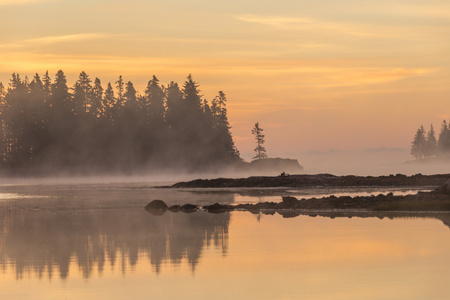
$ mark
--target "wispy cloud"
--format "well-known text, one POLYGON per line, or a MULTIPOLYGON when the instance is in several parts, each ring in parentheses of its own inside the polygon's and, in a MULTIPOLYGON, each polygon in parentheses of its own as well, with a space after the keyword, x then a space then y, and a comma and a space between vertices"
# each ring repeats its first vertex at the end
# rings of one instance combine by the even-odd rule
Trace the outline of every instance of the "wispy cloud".
POLYGON ((78 41, 82 41, 100 39, 107 38, 113 35, 101 33, 83 33, 81 34, 76 34, 56 36, 49 36, 31 39, 24 40, 11 43, 0 44, 0 49, 5 49, 26 47, 33 46, 39 46, 52 44, 78 41))
POLYGON ((389 38, 407 35, 411 35, 411 25, 405 26, 380 23, 375 23, 368 21, 345 21, 321 19, 316 18, 296 17, 281 16, 259 15, 246 14, 235 16, 236 19, 244 22, 264 25, 272 27, 279 30, 293 30, 309 32, 318 35, 334 34, 347 35, 359 37, 376 37, 389 38))
POLYGON ((236 19, 246 22, 253 23, 262 24, 272 26, 277 28, 286 29, 297 29, 304 28, 316 22, 310 18, 298 18, 278 16, 264 16, 245 14, 247 15, 242 15, 236 16, 236 19))
POLYGON ((76 41, 89 40, 103 38, 110 36, 108 34, 94 33, 84 33, 82 34, 76 34, 57 36, 50 36, 33 39, 30 39, 24 42, 42 44, 49 44, 63 42, 69 42, 76 41))

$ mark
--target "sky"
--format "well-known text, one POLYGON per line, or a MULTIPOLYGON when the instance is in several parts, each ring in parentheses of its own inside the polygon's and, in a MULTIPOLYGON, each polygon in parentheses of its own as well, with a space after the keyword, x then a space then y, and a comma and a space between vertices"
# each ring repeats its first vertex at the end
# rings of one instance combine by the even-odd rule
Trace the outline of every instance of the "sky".
POLYGON ((227 94, 228 114, 235 142, 244 158, 251 158, 255 142, 250 130, 257 121, 264 130, 267 153, 270 157, 300 157, 309 153, 348 152, 387 152, 408 154, 413 137, 419 126, 423 124, 427 131, 432 123, 438 133, 442 120, 450 118, 450 2, 446 0, 381 0, 377 1, 359 0, 238 0, 221 1, 211 0, 170 0, 162 1, 140 0, 0 0, 0 81, 7 85, 13 72, 32 77, 35 73, 44 74, 47 69, 52 77, 60 68, 67 74, 69 86, 73 84, 81 71, 85 71, 91 78, 100 77, 104 86, 123 75, 125 81, 132 81, 141 93, 154 74, 165 85, 172 81, 182 84, 190 73, 199 84, 205 99, 211 101, 221 90, 227 94))

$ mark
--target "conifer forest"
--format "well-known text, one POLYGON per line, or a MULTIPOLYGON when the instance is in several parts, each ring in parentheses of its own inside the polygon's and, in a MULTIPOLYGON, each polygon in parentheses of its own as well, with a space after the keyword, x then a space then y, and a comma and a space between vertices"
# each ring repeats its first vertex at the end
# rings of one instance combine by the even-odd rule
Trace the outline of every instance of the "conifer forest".
POLYGON ((418 128, 412 142, 411 147, 411 154, 416 160, 432 157, 446 157, 450 156, 450 128, 446 121, 447 120, 443 120, 438 138, 436 138, 435 130, 431 124, 428 132, 427 133, 423 125, 418 128))
POLYGON ((183 85, 179 86, 176 82, 170 82, 167 86, 161 85, 156 76, 149 80, 143 95, 137 92, 132 82, 125 82, 121 75, 115 83, 103 85, 99 78, 91 79, 85 72, 81 72, 76 82, 69 87, 64 71, 59 70, 52 80, 47 71, 42 77, 37 74, 31 79, 21 77, 14 73, 8 85, 0 84, 0 168, 5 172, 38 173, 66 170, 72 172, 84 172, 88 171, 103 172, 115 171, 128 173, 136 170, 169 169, 178 170, 183 167, 188 171, 203 171, 240 161, 240 155, 233 142, 227 115, 226 96, 221 90, 216 97, 209 102, 203 98, 197 82, 189 75, 183 85))

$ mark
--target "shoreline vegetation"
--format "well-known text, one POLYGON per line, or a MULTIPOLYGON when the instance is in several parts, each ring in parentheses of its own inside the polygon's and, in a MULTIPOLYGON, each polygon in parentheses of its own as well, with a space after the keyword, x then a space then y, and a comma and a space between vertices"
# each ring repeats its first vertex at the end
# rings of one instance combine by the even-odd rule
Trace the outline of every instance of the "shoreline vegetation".
POLYGON ((220 90, 216 97, 208 101, 203 96, 197 82, 189 75, 181 86, 173 81, 163 86, 155 75, 150 79, 144 92, 138 93, 131 81, 126 82, 121 75, 115 83, 102 84, 99 78, 91 79, 83 70, 73 86, 68 85, 64 72, 59 70, 52 81, 47 71, 42 78, 37 73, 31 80, 14 73, 7 88, 0 81, 0 169, 3 174, 17 176, 55 174, 66 172, 70 174, 123 173, 141 172, 160 169, 177 171, 182 168, 190 172, 203 172, 241 163, 240 154, 233 141, 227 114, 227 96, 220 90))
POLYGON ((340 212, 435 212, 443 211, 450 212, 450 174, 432 175, 424 175, 418 174, 411 176, 406 176, 401 174, 386 176, 335 176, 330 174, 308 175, 282 175, 274 177, 252 177, 236 179, 222 178, 206 180, 199 179, 187 182, 181 182, 165 188, 255 188, 284 187, 288 188, 297 187, 338 187, 349 187, 353 186, 366 187, 390 187, 394 186, 401 187, 436 187, 432 192, 420 192, 416 194, 396 196, 392 193, 367 196, 343 196, 337 197, 333 195, 320 198, 300 199, 290 196, 282 197, 282 202, 267 202, 252 204, 225 205, 217 203, 201 207, 191 204, 169 206, 161 200, 155 200, 149 203, 145 208, 150 214, 161 215, 167 211, 176 212, 193 212, 200 209, 212 213, 221 213, 233 211, 246 211, 257 214, 273 214, 278 213, 286 217, 292 217, 313 212, 327 213, 340 212))

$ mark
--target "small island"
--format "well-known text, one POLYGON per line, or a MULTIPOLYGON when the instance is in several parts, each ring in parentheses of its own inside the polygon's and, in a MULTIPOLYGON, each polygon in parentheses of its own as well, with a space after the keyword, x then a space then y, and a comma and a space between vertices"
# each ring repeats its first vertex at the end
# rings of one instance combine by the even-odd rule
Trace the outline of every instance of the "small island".
POLYGON ((166 188, 259 188, 284 187, 288 188, 311 187, 372 187, 376 186, 391 187, 436 187, 442 185, 446 180, 450 178, 450 174, 426 175, 419 174, 408 176, 400 174, 385 176, 357 176, 353 175, 339 176, 328 174, 307 175, 309 174, 289 175, 283 172, 278 176, 255 176, 244 178, 228 178, 206 179, 198 179, 186 182, 180 182, 166 188))

